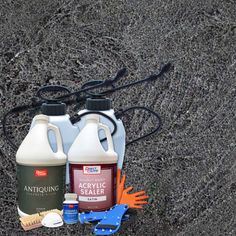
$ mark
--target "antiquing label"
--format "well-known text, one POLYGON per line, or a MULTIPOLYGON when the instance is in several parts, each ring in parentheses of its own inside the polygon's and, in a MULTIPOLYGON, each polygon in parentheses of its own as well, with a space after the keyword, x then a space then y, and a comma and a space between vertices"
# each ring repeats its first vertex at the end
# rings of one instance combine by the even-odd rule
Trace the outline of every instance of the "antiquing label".
MULTIPOLYGON (((73 188, 74 192, 78 194, 79 205, 80 209, 96 210, 101 209, 106 209, 114 205, 114 193, 115 175, 114 171, 116 168, 116 164, 108 165, 104 164, 102 165, 80 165, 79 164, 80 168, 72 168, 73 184, 73 188)), ((77 166, 76 164, 72 166, 77 166)))
POLYGON ((17 169, 18 191, 18 202, 20 210, 27 214, 31 214, 42 211, 53 209, 62 209, 63 205, 64 194, 65 188, 65 165, 59 166, 26 166, 17 164, 17 169))

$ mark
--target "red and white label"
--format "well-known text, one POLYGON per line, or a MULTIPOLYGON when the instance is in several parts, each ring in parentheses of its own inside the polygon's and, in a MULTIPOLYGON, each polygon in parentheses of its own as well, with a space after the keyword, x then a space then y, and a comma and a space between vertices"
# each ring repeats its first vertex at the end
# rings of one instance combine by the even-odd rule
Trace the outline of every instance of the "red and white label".
POLYGON ((44 170, 35 170, 34 175, 37 177, 44 177, 48 175, 48 171, 46 169, 44 170))
POLYGON ((100 174, 101 172, 101 166, 83 166, 83 172, 84 174, 93 175, 100 174))
POLYGON ((80 209, 94 210, 107 209, 113 205, 113 173, 113 167, 106 167, 106 165, 101 166, 101 165, 97 166, 93 165, 84 165, 82 169, 75 169, 73 172, 74 187, 73 192, 77 193, 80 204, 80 209))
POLYGON ((81 210, 90 211, 90 210, 97 211, 103 211, 112 207, 115 203, 116 176, 117 165, 116 163, 108 164, 91 164, 70 164, 71 186, 71 190, 78 195, 79 202, 79 206, 81 210))

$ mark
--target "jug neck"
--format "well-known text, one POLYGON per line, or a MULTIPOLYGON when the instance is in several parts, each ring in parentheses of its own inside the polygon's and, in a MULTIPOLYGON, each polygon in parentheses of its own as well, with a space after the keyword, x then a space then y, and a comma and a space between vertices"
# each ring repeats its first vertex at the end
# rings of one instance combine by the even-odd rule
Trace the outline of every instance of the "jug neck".
POLYGON ((47 125, 49 121, 49 117, 45 115, 38 115, 36 116, 35 117, 35 125, 39 124, 43 124, 47 125))
POLYGON ((86 117, 86 124, 98 124, 99 122, 99 115, 95 114, 88 114, 86 117))

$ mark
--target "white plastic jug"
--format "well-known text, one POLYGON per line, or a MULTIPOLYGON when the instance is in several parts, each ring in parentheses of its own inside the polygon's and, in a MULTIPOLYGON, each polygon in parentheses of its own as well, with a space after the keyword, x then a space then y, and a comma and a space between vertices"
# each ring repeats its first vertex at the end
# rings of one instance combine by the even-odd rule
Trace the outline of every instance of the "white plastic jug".
POLYGON ((114 150, 113 143, 109 128, 105 125, 99 123, 99 115, 93 114, 86 115, 86 124, 75 140, 70 149, 68 155, 70 170, 70 181, 71 192, 78 194, 79 208, 81 211, 86 210, 100 211, 108 209, 115 204, 116 177, 117 169, 117 155, 114 150), (104 149, 100 142, 98 133, 99 129, 104 129, 107 140, 108 148, 109 149, 105 150, 104 149))
MULTIPOLYGON (((62 137, 64 154, 65 153, 67 156, 69 149, 77 136, 80 130, 75 126, 71 124, 70 117, 66 112, 66 105, 63 103, 43 103, 41 109, 43 114, 49 116, 49 122, 52 124, 56 125, 59 129, 62 137)), ((53 150, 55 151, 57 147, 57 143, 54 132, 53 133, 50 129, 48 133, 49 141, 49 142, 53 150)), ((69 184, 69 166, 67 161, 66 172, 66 184, 69 184)), ((35 119, 34 118, 31 124, 31 128, 33 127, 35 123, 35 119)))
MULTIPOLYGON (((121 169, 123 165, 125 152, 125 144, 126 134, 124 126, 122 120, 115 117, 114 111, 111 107, 111 100, 107 98, 88 98, 86 102, 86 109, 79 111, 78 114, 81 115, 85 113, 86 112, 95 112, 99 111, 99 112, 103 113, 113 119, 117 126, 117 130, 115 134, 112 136, 114 147, 114 149, 118 156, 118 168, 121 169)), ((114 128, 112 123, 105 117, 99 114, 100 122, 101 123, 109 127, 111 133, 114 128)), ((82 117, 80 121, 74 124, 74 125, 78 126, 81 131, 85 125, 86 115, 82 117)), ((104 138, 105 137, 104 132, 99 132, 99 136, 100 140, 104 138)), ((102 145, 106 150, 107 148, 107 140, 102 141, 102 145)))
POLYGON ((34 126, 27 135, 20 146, 16 154, 18 189, 18 211, 21 216, 51 209, 62 209, 65 189, 65 178, 66 156, 63 151, 62 141, 59 128, 49 123, 49 119, 48 116, 42 115, 36 115, 34 121, 34 126), (53 151, 50 146, 47 134, 48 130, 52 130, 55 134, 57 146, 56 152, 53 151))

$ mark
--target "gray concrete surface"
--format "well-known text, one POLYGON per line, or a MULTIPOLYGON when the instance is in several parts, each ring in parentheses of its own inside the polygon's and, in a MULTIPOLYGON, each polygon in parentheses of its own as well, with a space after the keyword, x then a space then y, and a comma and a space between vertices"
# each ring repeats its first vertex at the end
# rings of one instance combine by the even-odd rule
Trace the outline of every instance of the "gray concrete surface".
MULTIPOLYGON (((120 68, 126 65, 130 74, 124 81, 134 81, 156 71, 162 63, 171 61, 173 65, 172 70, 158 81, 115 93, 111 97, 115 108, 125 107, 138 104, 150 107, 159 113, 163 120, 163 126, 161 133, 131 146, 127 149, 125 171, 128 177, 128 182, 138 189, 145 188, 150 196, 150 204, 142 210, 138 211, 138 216, 131 225, 125 225, 118 235, 156 235, 161 236, 236 235, 236 164, 235 160, 236 138, 235 100, 236 90, 235 74, 236 62, 236 3, 231 0, 220 1, 186 0, 170 1, 138 0, 102 0, 96 1, 86 0, 18 1, 2 0, 0 6, 0 115, 17 105, 29 103, 39 87, 46 84, 58 84, 65 85, 74 90, 78 89, 84 82, 93 79, 106 79, 120 68)), ((5 155, 0 161, 0 235, 91 235, 91 226, 83 227, 79 225, 67 226, 53 230, 43 228, 24 234, 19 224, 16 208, 16 176, 15 153, 9 146, 1 132, 0 149, 5 155)), ((14 115, 8 120, 8 132, 18 146, 27 132, 30 120, 36 113, 33 110, 14 115)), ((151 129, 155 120, 144 114, 131 114, 125 121, 128 137, 130 139, 151 129)), ((69 114, 74 114, 75 110, 73 106, 68 108, 69 114)))

